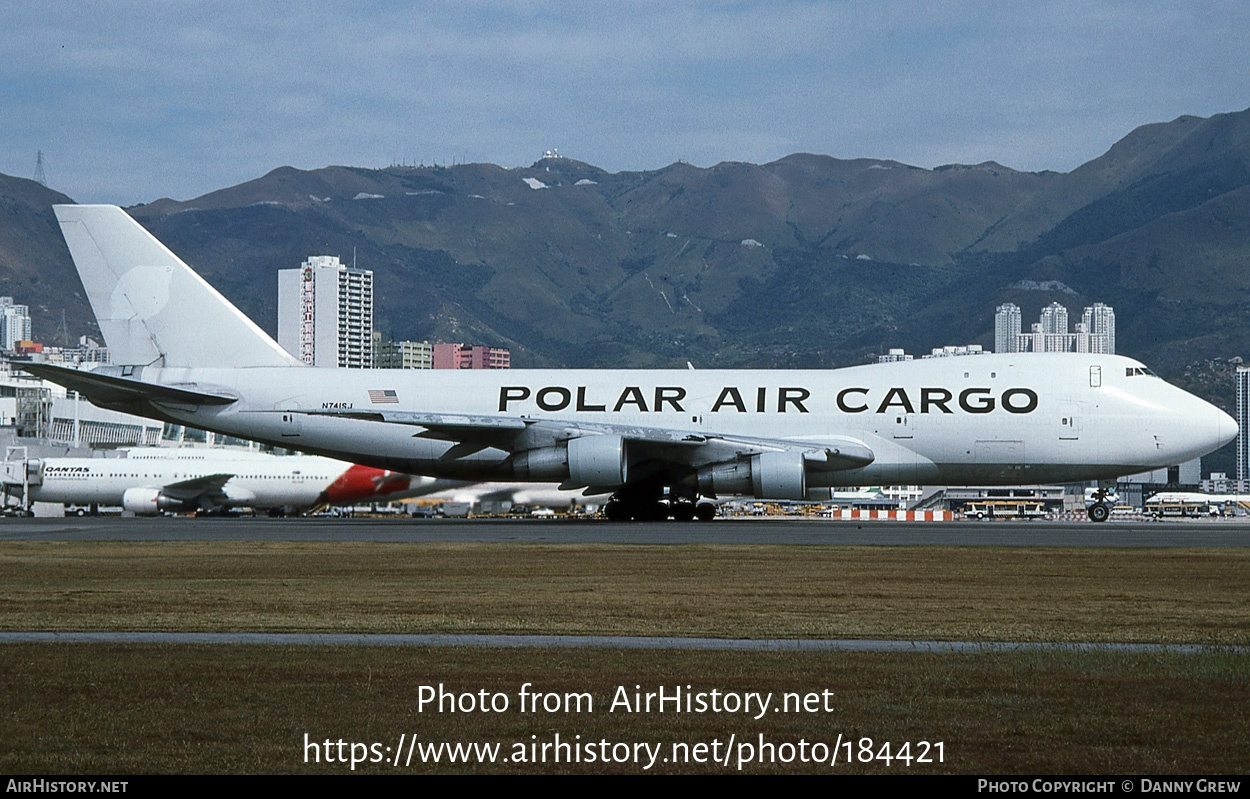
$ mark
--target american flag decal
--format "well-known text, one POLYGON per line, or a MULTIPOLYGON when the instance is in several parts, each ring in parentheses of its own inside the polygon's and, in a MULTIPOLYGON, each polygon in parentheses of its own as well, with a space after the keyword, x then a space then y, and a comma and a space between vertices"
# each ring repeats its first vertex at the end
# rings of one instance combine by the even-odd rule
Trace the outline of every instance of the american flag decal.
POLYGON ((373 389, 368 391, 371 404, 397 404, 398 400, 397 391, 389 389, 382 390, 373 389))

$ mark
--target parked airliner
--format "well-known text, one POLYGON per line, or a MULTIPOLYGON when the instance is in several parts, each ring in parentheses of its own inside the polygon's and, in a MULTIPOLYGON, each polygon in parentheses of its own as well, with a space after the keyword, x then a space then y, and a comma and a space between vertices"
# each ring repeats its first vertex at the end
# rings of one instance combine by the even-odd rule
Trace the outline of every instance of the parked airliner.
POLYGON ((1153 495, 1145 501, 1144 508, 1146 512, 1157 516, 1170 515, 1179 511, 1179 515, 1187 515, 1186 511, 1191 508, 1195 510, 1203 509, 1212 514, 1221 510, 1230 511, 1235 507, 1241 511, 1250 510, 1250 494, 1209 494, 1194 492, 1178 492, 1164 491, 1153 495))
MULTIPOLYGON (((302 365, 121 209, 112 206, 55 206, 59 223, 116 365, 84 370, 33 364, 27 370, 84 393, 96 405, 402 472, 473 481, 542 481, 614 495, 605 510, 609 518, 693 517, 700 497, 734 494, 766 499, 817 498, 834 486, 897 484, 987 485, 1102 480, 1190 460, 1232 441, 1238 425, 1219 409, 1163 381, 1133 358, 1087 354, 1004 354, 914 361, 825 370, 512 370, 446 371, 325 369, 302 365)), ((1090 518, 1105 519, 1110 509, 1101 502, 1090 518)))
POLYGON ((498 506, 506 502, 512 507, 523 506, 567 512, 587 512, 605 506, 610 499, 610 494, 586 495, 580 491, 567 489, 563 490, 549 483, 489 483, 466 483, 458 487, 441 490, 423 497, 428 502, 441 501, 466 504, 476 512, 491 504, 498 506))
POLYGON ((166 512, 214 511, 243 507, 274 512, 296 512, 324 505, 346 505, 381 502, 431 493, 462 485, 457 482, 407 475, 322 457, 303 455, 283 456, 239 450, 209 449, 133 448, 114 458, 71 458, 57 457, 5 462, 5 468, 4 493, 19 499, 24 489, 27 503, 48 502, 79 506, 117 506, 140 515, 155 515, 166 512))

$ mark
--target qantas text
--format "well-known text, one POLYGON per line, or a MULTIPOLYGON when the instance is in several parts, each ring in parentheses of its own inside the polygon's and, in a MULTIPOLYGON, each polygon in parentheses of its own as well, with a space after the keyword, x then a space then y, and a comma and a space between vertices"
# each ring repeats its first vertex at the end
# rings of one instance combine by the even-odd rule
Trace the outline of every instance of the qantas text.
MULTIPOLYGON (((911 414, 952 413, 987 414, 999 409, 1014 414, 1029 414, 1038 408, 1038 394, 1031 389, 1016 387, 997 392, 986 387, 969 387, 956 392, 946 388, 926 387, 909 390, 900 386, 884 390, 848 386, 837 392, 835 399, 838 410, 844 413, 906 413, 911 414)), ((515 411, 518 403, 531 403, 541 410, 551 412, 565 411, 619 413, 675 412, 688 413, 687 390, 679 386, 627 386, 614 395, 597 395, 587 387, 548 386, 536 389, 526 386, 501 386, 498 407, 499 412, 515 411)), ((721 388, 708 413, 808 413, 812 392, 802 387, 762 387, 747 389, 732 386, 721 388)))

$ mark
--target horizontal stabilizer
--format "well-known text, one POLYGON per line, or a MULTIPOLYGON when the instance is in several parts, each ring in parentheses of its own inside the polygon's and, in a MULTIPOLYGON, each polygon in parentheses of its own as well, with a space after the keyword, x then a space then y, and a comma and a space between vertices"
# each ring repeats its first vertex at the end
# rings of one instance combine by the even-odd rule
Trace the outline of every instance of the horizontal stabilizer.
POLYGON ((80 393, 98 405, 109 407, 145 401, 162 401, 193 405, 227 405, 237 401, 237 397, 210 393, 172 386, 145 382, 141 380, 46 364, 23 364, 22 368, 33 375, 46 379, 80 393))

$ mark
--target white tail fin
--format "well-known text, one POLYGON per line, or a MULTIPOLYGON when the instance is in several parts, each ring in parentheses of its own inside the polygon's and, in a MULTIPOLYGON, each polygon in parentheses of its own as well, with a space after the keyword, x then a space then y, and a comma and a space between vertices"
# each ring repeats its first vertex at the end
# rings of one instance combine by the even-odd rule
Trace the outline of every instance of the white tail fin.
POLYGON ((53 207, 114 364, 183 367, 295 366, 302 365, 138 223, 117 206, 59 205, 53 207))

